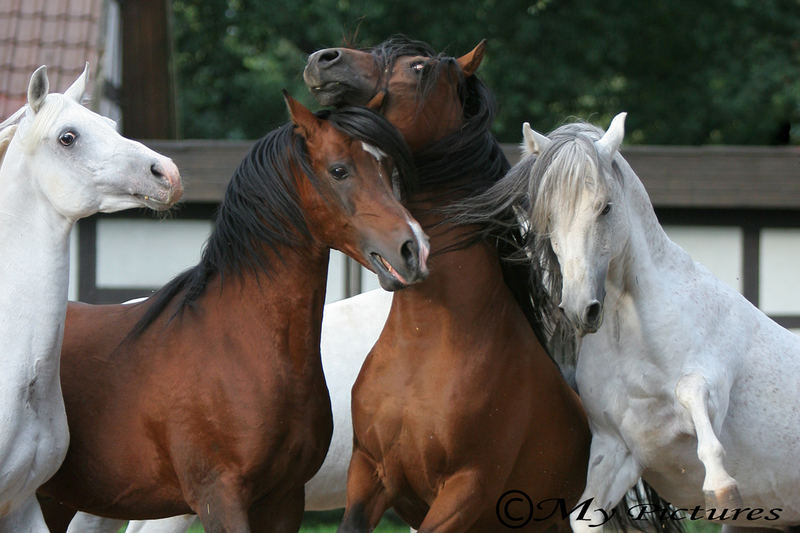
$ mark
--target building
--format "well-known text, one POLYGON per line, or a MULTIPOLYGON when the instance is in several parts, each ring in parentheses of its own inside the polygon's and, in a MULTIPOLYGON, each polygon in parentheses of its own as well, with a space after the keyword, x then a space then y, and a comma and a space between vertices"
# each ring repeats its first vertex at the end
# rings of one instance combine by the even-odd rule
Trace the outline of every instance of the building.
MULTIPOLYGON (((0 120, 24 105, 28 79, 35 68, 47 63, 52 89, 63 90, 80 72, 88 59, 96 76, 94 109, 119 121, 124 135, 138 139, 174 159, 184 176, 186 191, 182 206, 164 218, 142 210, 108 215, 99 215, 80 222, 73 236, 71 297, 90 302, 116 302, 147 294, 199 259, 202 246, 211 229, 211 220, 229 177, 250 145, 246 142, 173 140, 176 130, 170 54, 168 4, 166 0, 7 0, 0 8, 0 120)), ((800 147, 672 147, 632 146, 622 151, 646 185, 660 218, 672 238, 724 280, 786 327, 800 330, 800 283, 796 280, 800 258, 800 147)), ((375 277, 339 254, 333 254, 330 268, 328 302, 378 286, 375 277)), ((517 157, 516 146, 506 147, 511 160, 517 157)))

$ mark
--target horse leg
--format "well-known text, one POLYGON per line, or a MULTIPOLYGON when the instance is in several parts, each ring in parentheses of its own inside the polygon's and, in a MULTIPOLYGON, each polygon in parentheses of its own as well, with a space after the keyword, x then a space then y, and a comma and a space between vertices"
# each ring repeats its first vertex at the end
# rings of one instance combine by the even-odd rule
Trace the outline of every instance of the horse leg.
POLYGON ((449 477, 444 483, 417 531, 421 533, 435 533, 460 532, 469 530, 485 511, 486 507, 495 503, 489 495, 495 493, 494 486, 489 484, 485 476, 474 470, 462 470, 449 477))
POLYGON ((774 533, 785 529, 779 527, 774 529, 765 527, 749 527, 739 526, 727 524, 723 524, 721 529, 722 533, 774 533))
POLYGON ((361 450, 355 446, 348 471, 346 508, 337 533, 349 533, 370 532, 377 526, 383 514, 390 506, 387 494, 382 482, 379 478, 375 462, 361 450))
POLYGON ((205 533, 250 533, 247 508, 248 510, 249 493, 244 486, 239 477, 228 473, 222 473, 209 485, 191 488, 190 494, 186 494, 186 501, 197 515, 203 526, 205 533))
POLYGON ((121 527, 125 525, 125 521, 114 519, 101 517, 78 511, 70 522, 66 533, 116 533, 121 527))
POLYGON ((293 491, 281 498, 264 498, 250 506, 249 519, 250 527, 253 532, 269 531, 273 533, 296 533, 300 528, 303 518, 305 494, 303 486, 293 491))
POLYGON ((675 393, 679 402, 690 414, 698 441, 697 454, 706 471, 703 486, 706 508, 741 508, 743 504, 735 479, 728 474, 723 465, 723 458, 725 451, 713 430, 708 411, 709 389, 705 380, 701 375, 694 373, 682 376, 677 383, 675 393))
POLYGON ((610 518, 614 508, 624 497, 628 490, 636 484, 641 475, 641 469, 624 443, 608 434, 598 431, 592 436, 586 486, 575 509, 570 515, 570 524, 574 533, 602 533, 602 525, 610 518))
POLYGON ((7 515, 0 517, 0 533, 50 533, 44 519, 42 512, 35 494, 32 494, 22 505, 7 515))
POLYGON ((198 518, 194 515, 180 515, 172 517, 154 520, 131 521, 124 533, 186 533, 191 526, 198 518))

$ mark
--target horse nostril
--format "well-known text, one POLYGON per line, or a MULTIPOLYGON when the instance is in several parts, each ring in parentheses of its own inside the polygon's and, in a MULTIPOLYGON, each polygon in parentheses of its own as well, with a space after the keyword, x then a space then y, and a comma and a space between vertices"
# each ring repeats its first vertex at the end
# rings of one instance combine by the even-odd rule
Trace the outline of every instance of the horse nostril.
POLYGON ((151 164, 150 169, 151 173, 158 178, 164 178, 165 176, 164 172, 161 166, 158 162, 155 162, 151 164))
POLYGON ((318 63, 320 67, 328 67, 338 62, 341 58, 341 52, 336 49, 328 49, 320 52, 318 58, 318 63))
POLYGON ((419 250, 418 246, 416 242, 412 240, 407 240, 401 247, 401 255, 404 261, 406 266, 413 270, 416 269, 418 262, 417 258, 418 256, 419 250))
POLYGON ((601 305, 598 301, 594 301, 586 307, 585 314, 585 322, 590 325, 595 325, 599 317, 602 309, 601 305))

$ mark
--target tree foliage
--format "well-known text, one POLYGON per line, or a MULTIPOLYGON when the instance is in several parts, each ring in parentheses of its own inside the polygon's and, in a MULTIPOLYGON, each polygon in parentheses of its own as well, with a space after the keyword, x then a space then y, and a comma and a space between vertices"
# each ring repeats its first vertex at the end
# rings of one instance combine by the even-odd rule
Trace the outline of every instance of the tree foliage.
POLYGON ((500 109, 494 130, 503 142, 518 142, 521 122, 529 121, 542 132, 578 117, 604 126, 617 111, 628 110, 627 142, 654 144, 800 144, 800 0, 652 0, 644 3, 625 0, 470 0, 410 3, 385 0, 173 0, 173 30, 181 125, 183 137, 254 138, 287 119, 280 91, 284 87, 309 105, 314 105, 301 80, 307 54, 319 48, 342 45, 371 46, 396 33, 406 33, 454 56, 465 53, 486 36, 489 50, 478 74, 493 91, 500 109))

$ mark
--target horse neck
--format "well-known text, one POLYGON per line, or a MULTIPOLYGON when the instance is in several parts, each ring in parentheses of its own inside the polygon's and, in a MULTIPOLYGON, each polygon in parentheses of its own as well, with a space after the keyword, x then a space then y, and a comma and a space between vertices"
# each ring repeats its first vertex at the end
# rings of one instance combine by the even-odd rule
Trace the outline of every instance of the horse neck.
POLYGON ((0 371, 6 376, 13 372, 29 374, 31 380, 34 374, 43 387, 58 387, 59 353, 66 309, 69 272, 69 234, 73 223, 56 212, 36 185, 37 181, 29 172, 23 158, 14 156, 14 144, 7 152, 0 169, 0 271, 0 343, 3 347, 3 356, 0 360, 0 371))
POLYGON ((261 333, 264 337, 264 346, 280 346, 279 355, 285 353, 297 372, 310 366, 321 367, 319 352, 322 318, 326 290, 329 255, 329 249, 314 240, 310 244, 293 247, 284 246, 270 252, 270 274, 246 272, 240 276, 225 276, 224 281, 218 276, 206 290, 206 304, 215 308, 226 309, 226 320, 230 322, 229 332, 240 332, 249 337, 261 333))
POLYGON ((684 260, 684 252, 670 241, 657 219, 652 204, 644 187, 639 178, 623 158, 619 157, 617 161, 624 176, 624 187, 630 220, 630 234, 623 254, 610 262, 607 287, 611 285, 609 293, 628 294, 633 295, 635 300, 638 294, 650 292, 655 287, 662 286, 666 274, 673 270, 676 263, 684 260))
POLYGON ((395 293, 390 321, 395 319, 406 327, 420 328, 423 324, 431 325, 431 311, 437 313, 436 328, 442 332, 482 324, 487 325, 499 316, 497 303, 499 298, 506 298, 514 304, 503 278, 498 255, 494 246, 481 240, 466 247, 447 248, 457 245, 476 232, 476 228, 468 226, 458 226, 442 222, 440 217, 429 212, 412 209, 412 215, 422 224, 430 238, 431 254, 428 261, 430 275, 424 283, 411 286, 395 293))

